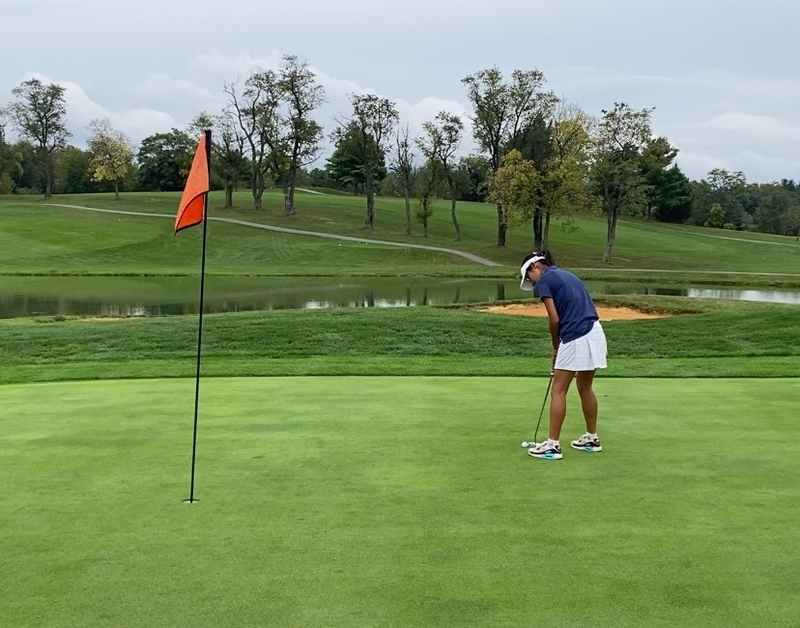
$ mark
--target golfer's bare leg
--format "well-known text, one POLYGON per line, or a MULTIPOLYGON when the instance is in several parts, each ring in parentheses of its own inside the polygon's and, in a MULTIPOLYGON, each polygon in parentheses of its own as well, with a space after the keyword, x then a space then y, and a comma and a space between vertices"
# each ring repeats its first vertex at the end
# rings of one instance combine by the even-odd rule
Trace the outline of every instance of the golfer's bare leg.
POLYGON ((598 407, 596 396, 592 387, 595 371, 582 371, 577 373, 577 386, 581 401, 582 409, 588 433, 596 434, 598 407))
POLYGON ((570 371, 555 369, 551 393, 550 415, 549 426, 549 438, 553 440, 559 440, 562 426, 566 415, 566 395, 575 373, 570 371))

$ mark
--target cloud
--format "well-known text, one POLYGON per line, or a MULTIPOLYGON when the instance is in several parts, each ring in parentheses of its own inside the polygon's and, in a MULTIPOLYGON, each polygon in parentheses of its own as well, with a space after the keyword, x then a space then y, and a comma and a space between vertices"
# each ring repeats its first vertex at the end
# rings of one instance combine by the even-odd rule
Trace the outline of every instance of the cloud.
MULTIPOLYGON (((800 105, 800 80, 754 76, 721 70, 704 70, 680 74, 628 73, 584 66, 560 66, 543 70, 548 79, 547 87, 596 116, 619 100, 638 108, 653 107, 653 133, 666 136, 679 150, 678 163, 689 177, 699 179, 715 166, 744 171, 749 181, 770 181, 782 178, 800 178, 800 164, 796 147, 800 141, 800 130, 795 113, 800 105)), ((260 56, 243 53, 227 54, 219 50, 194 54, 176 71, 145 74, 136 81, 122 73, 90 88, 77 81, 55 79, 36 73, 42 81, 61 83, 66 89, 69 127, 76 145, 84 145, 88 134, 86 128, 90 119, 107 117, 136 144, 150 134, 186 127, 199 112, 218 113, 226 103, 223 85, 239 80, 240 84, 255 69, 278 69, 282 54, 276 51, 260 56)), ((455 98, 447 96, 454 90, 444 88, 440 94, 429 93, 417 99, 338 76, 311 63, 319 82, 325 89, 328 102, 318 111, 317 118, 329 134, 350 112, 349 96, 354 93, 378 93, 396 102, 402 125, 408 124, 413 135, 420 133, 424 121, 433 119, 440 110, 462 115, 466 129, 461 155, 476 151, 469 123, 470 106, 463 91, 455 98)))
POLYGON ((587 67, 566 67, 550 72, 551 84, 557 84, 561 93, 594 114, 618 101, 626 102, 635 108, 656 107, 652 117, 654 134, 666 136, 680 151, 677 160, 682 169, 692 178, 702 178, 711 168, 720 167, 743 171, 749 180, 760 182, 800 177, 796 148, 800 135, 795 113, 800 105, 800 80, 754 76, 721 70, 706 70, 674 75, 630 74, 587 67))
MULTIPOLYGON (((225 84, 239 81, 239 86, 252 71, 278 69, 282 57, 278 52, 260 58, 242 54, 230 57, 217 53, 205 53, 194 57, 187 63, 184 77, 180 78, 161 73, 151 74, 140 82, 131 84, 121 81, 111 86, 112 90, 125 93, 124 100, 138 104, 136 108, 124 109, 105 106, 75 82, 59 80, 39 74, 34 76, 47 83, 56 82, 64 87, 68 114, 68 127, 72 134, 72 144, 85 147, 88 136, 87 126, 92 119, 108 117, 114 127, 122 131, 136 144, 149 135, 167 131, 174 127, 186 128, 194 117, 202 111, 214 114, 222 110, 228 99, 223 90, 225 84)), ((467 116, 469 112, 462 102, 430 96, 414 102, 384 94, 379 94, 395 101, 403 125, 408 124, 413 135, 420 132, 424 121, 433 119, 440 110, 462 115, 466 126, 462 152, 466 153, 473 149, 467 116)), ((317 117, 328 135, 338 124, 338 120, 348 117, 351 111, 350 98, 352 94, 376 93, 375 89, 359 85, 353 81, 328 75, 311 66, 317 75, 318 82, 326 89, 327 103, 319 110, 317 117)), ((330 153, 330 146, 326 146, 326 153, 330 153)))
POLYGON ((142 107, 126 109, 116 109, 107 107, 93 99, 80 85, 70 81, 61 81, 39 74, 30 74, 27 78, 36 78, 45 83, 55 83, 63 87, 67 111, 67 127, 72 136, 69 142, 76 146, 85 147, 90 135, 88 127, 91 120, 108 118, 114 128, 120 130, 135 144, 151 134, 168 130, 178 124, 171 114, 157 109, 142 107))

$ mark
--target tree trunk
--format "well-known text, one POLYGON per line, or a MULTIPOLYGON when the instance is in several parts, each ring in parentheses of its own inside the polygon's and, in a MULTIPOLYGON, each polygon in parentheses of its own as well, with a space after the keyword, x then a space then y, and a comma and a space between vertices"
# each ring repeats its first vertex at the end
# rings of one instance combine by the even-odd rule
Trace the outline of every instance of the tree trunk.
POLYGON ((543 249, 549 249, 549 237, 551 214, 548 210, 545 213, 545 222, 543 234, 543 249))
POLYGON ((616 206, 608 207, 607 216, 607 243, 603 258, 603 262, 611 262, 612 257, 618 213, 618 209, 616 206))
POLYGON ((429 208, 429 200, 427 196, 423 196, 421 200, 422 206, 421 218, 421 222, 423 227, 423 237, 428 238, 428 230, 429 208))
POLYGON ((374 195, 373 182, 371 174, 367 174, 365 183, 366 201, 366 213, 365 228, 372 230, 374 229, 374 195))
POLYGON ((294 202, 296 186, 296 171, 293 167, 289 173, 288 182, 288 193, 285 194, 285 207, 286 215, 294 215, 296 212, 294 202))
POLYGON ((411 211, 410 200, 409 187, 407 184, 404 186, 405 204, 406 228, 406 235, 411 235, 411 211))
POLYGON ((44 198, 49 200, 52 196, 52 164, 51 153, 45 148, 43 148, 45 157, 44 159, 45 171, 45 181, 44 198))
POLYGON ((543 247, 542 211, 538 206, 534 211, 532 218, 533 240, 533 251, 541 251, 543 247))
POLYGON ((119 200, 119 181, 118 179, 114 181, 115 187, 115 200, 119 200))
POLYGON ((292 194, 290 184, 286 181, 282 184, 282 188, 284 199, 284 210, 285 216, 289 216, 294 213, 293 204, 291 198, 292 194))
POLYGON ((262 211, 262 198, 264 190, 264 184, 263 175, 257 172, 253 174, 252 184, 253 206, 253 211, 262 211))
POLYGON ((497 245, 498 246, 504 247, 506 242, 507 227, 507 223, 505 213, 501 205, 497 205, 498 222, 497 245))
POLYGON ((460 225, 457 218, 456 211, 456 206, 457 202, 455 198, 454 190, 451 190, 451 217, 454 227, 456 234, 456 241, 460 242, 462 238, 461 232, 460 225))
POLYGON ((225 208, 229 208, 233 206, 232 201, 233 194, 234 190, 234 185, 231 183, 227 183, 225 187, 225 208))

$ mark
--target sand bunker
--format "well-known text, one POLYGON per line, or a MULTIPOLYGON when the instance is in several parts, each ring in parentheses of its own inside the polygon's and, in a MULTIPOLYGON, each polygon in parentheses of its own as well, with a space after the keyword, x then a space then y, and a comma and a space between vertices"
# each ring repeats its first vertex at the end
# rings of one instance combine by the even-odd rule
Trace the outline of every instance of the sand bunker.
MULTIPOLYGON (((656 314, 641 312, 630 308, 622 307, 613 307, 597 306, 596 308, 601 321, 645 319, 660 318, 668 316, 667 314, 656 314)), ((478 311, 515 315, 547 317, 545 306, 540 303, 534 304, 515 304, 492 306, 482 308, 478 311)))

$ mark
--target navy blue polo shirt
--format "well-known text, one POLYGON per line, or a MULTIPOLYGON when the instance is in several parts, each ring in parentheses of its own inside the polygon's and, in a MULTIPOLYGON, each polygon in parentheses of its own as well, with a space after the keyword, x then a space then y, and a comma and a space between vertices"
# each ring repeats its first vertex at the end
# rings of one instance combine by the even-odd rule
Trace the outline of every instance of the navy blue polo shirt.
POLYGON ((581 280, 573 274, 556 266, 549 266, 535 285, 536 292, 542 300, 546 298, 552 298, 559 317, 559 335, 562 342, 566 343, 586 335, 591 330, 593 325, 599 318, 594 304, 587 290, 581 280))

